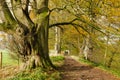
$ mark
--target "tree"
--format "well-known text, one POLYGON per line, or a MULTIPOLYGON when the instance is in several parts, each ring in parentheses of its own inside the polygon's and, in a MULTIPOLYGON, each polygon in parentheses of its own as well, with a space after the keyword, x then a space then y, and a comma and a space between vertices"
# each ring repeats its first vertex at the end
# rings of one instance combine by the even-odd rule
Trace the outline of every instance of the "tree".
POLYGON ((18 52, 20 55, 25 64, 24 63, 25 68, 34 68, 38 66, 48 68, 49 66, 54 67, 49 57, 48 51, 49 53, 48 44, 48 36, 49 32, 48 29, 55 26, 61 28, 63 28, 61 26, 65 25, 69 25, 74 27, 79 33, 81 29, 88 33, 89 35, 88 34, 89 40, 87 37, 86 41, 88 39, 88 42, 92 40, 91 38, 90 34, 91 36, 93 29, 95 29, 101 31, 94 19, 95 19, 97 14, 98 14, 101 9, 101 0, 89 0, 91 1, 85 0, 61 0, 58 1, 54 0, 10 0, 11 1, 0 0, 0 14, 3 16, 0 16, 1 20, 0 21, 0 30, 12 35, 14 39, 15 44, 17 44, 18 52), (84 2, 85 4, 85 5, 83 4, 84 2), (79 27, 80 29, 77 28, 79 27), (49 6, 48 4, 49 2, 49 6))
POLYGON ((0 4, 2 8, 1 13, 4 15, 4 19, 2 23, 1 24, 1 30, 2 30, 10 34, 14 37, 15 41, 18 45, 20 50, 19 53, 25 64, 24 63, 24 68, 34 68, 40 66, 46 68, 50 67, 50 66, 54 67, 49 57, 48 52, 48 38, 49 20, 49 13, 48 4, 48 0, 32 0, 34 1, 28 0, 10 0, 10 2, 6 2, 5 0, 1 0, 0 3, 0 4), (31 9, 29 8, 30 6, 31 8, 31 9))
MULTIPOLYGON (((17 46, 18 52, 24 63, 24 69, 29 68, 35 68, 39 66, 46 68, 53 67, 55 67, 54 66, 51 61, 49 57, 48 51, 49 53, 48 44, 48 36, 49 32, 48 29, 54 26, 62 25, 66 25, 81 26, 73 22, 77 20, 81 20, 78 18, 78 19, 75 17, 69 19, 72 21, 62 22, 57 22, 50 25, 49 23, 49 19, 52 12, 53 12, 60 8, 57 8, 49 9, 48 4, 48 0, 9 0, 11 1, 0 0, 0 5, 1 9, 0 14, 3 16, 1 17, 0 30, 1 30, 13 36, 14 41, 17 46)), ((61 9, 64 10, 64 9, 65 8, 61 9)), ((67 12, 68 14, 68 11, 67 12)))

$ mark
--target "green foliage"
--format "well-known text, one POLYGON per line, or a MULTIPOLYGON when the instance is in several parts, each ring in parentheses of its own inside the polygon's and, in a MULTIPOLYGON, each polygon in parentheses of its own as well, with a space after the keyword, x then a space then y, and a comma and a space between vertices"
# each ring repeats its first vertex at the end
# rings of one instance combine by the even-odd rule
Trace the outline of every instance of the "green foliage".
POLYGON ((100 63, 97 63, 86 60, 82 58, 79 58, 79 61, 83 63, 88 64, 92 66, 97 67, 103 70, 111 73, 117 76, 118 77, 120 77, 120 71, 115 69, 111 69, 100 63))
MULTIPOLYGON (((37 68, 32 70, 21 72, 17 74, 14 75, 14 77, 5 79, 6 80, 60 80, 60 73, 58 71, 54 70, 49 70, 43 69, 40 67, 37 68)), ((58 63, 59 65, 62 61, 63 63, 64 57, 62 56, 52 56, 51 59, 53 63, 58 63)))
POLYGON ((64 56, 52 56, 51 58, 52 62, 59 62, 64 60, 64 56))
POLYGON ((92 62, 89 61, 83 58, 80 58, 79 61, 90 65, 93 66, 99 66, 100 64, 92 62))
POLYGON ((12 65, 17 65, 18 61, 17 63, 17 60, 15 60, 12 58, 11 57, 9 53, 9 51, 5 50, 7 51, 1 51, 3 56, 2 60, 3 62, 2 61, 3 65, 3 66, 12 65))
POLYGON ((64 56, 51 56, 51 58, 50 56, 51 60, 56 67, 61 66, 64 62, 64 56))
POLYGON ((16 75, 15 77, 8 79, 6 80, 59 80, 60 79, 59 72, 55 71, 53 72, 51 71, 50 73, 45 71, 40 68, 37 68, 31 71, 22 72, 16 75))

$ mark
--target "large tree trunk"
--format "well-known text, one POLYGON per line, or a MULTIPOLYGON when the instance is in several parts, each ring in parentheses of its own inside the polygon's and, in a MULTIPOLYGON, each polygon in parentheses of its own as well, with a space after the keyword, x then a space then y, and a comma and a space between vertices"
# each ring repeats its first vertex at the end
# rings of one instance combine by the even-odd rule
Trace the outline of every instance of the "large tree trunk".
POLYGON ((26 50, 25 50, 28 55, 28 58, 25 63, 28 63, 24 65, 28 68, 34 68, 40 66, 45 68, 49 68, 50 66, 54 67, 49 57, 48 42, 48 37, 49 21, 49 10, 46 3, 47 0, 43 0, 42 2, 39 0, 38 1, 38 3, 42 5, 41 6, 39 5, 36 6, 40 9, 34 14, 37 14, 37 17, 35 19, 35 24, 33 28, 31 28, 30 37, 29 37, 26 39, 24 40, 27 41, 25 40, 29 41, 25 43, 28 43, 24 45, 26 45, 26 50), (40 12, 39 13, 39 14, 36 13, 40 12), (42 3, 39 3, 40 2, 42 3))
POLYGON ((28 55, 28 58, 26 62, 29 64, 26 64, 27 66, 31 68, 36 68, 34 67, 40 66, 45 67, 45 68, 49 66, 53 66, 50 60, 48 53, 48 26, 49 22, 48 24, 49 17, 47 15, 46 17, 42 19, 40 25, 37 25, 37 27, 41 27, 37 30, 36 28, 35 32, 32 32, 31 37, 27 37, 29 38, 24 40, 26 40, 29 41, 25 43, 28 43, 24 45, 26 45, 26 50, 25 50, 28 55))
POLYGON ((49 20, 49 13, 48 4, 48 0, 33 0, 30 4, 29 0, 11 0, 12 8, 7 8, 9 7, 4 0, 2 3, 1 3, 5 17, 7 22, 10 26, 12 28, 9 28, 11 32, 15 39, 15 43, 17 43, 18 51, 18 52, 24 63, 23 68, 35 68, 40 66, 45 68, 54 67, 54 66, 51 61, 49 57, 48 43, 48 38, 49 20), (28 8, 29 4, 32 5, 32 11, 31 11, 34 15, 31 16, 29 12, 28 13, 29 9, 28 8), (24 5, 21 4, 25 3, 24 4, 24 5))

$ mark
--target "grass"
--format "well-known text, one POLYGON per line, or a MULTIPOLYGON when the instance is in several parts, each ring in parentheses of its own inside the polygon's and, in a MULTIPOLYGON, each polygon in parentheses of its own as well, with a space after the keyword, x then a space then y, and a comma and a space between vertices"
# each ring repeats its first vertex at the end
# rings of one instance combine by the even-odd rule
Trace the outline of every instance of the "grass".
POLYGON ((105 71, 112 73, 114 75, 115 75, 120 78, 120 71, 118 70, 114 70, 107 67, 101 64, 92 62, 84 59, 82 58, 80 58, 79 61, 86 64, 90 64, 89 65, 97 67, 105 71))
MULTIPOLYGON (((50 71, 46 71, 39 67, 40 68, 33 69, 35 70, 28 71, 20 72, 16 74, 16 73, 11 74, 13 75, 7 76, 6 77, 4 80, 60 80, 60 73, 58 71, 54 70, 50 71), (13 78, 8 78, 11 77, 13 78)), ((17 65, 18 61, 14 59, 13 60, 11 56, 10 56, 8 51, 2 51, 3 55, 3 61, 2 59, 3 63, 2 61, 3 65, 3 66, 16 65, 17 65)), ((54 65, 58 66, 62 65, 63 61, 64 61, 64 57, 62 56, 52 56, 50 57, 52 62, 53 62, 54 65)), ((9 73, 10 73, 13 71, 7 70, 5 70, 9 73)))
MULTIPOLYGON (((21 72, 16 75, 13 76, 15 77, 4 79, 7 80, 60 80, 61 76, 60 78, 60 73, 58 71, 54 70, 47 71, 39 67, 40 68, 38 68, 28 71, 21 72)), ((51 57, 50 57, 53 63, 57 66, 59 65, 60 67, 61 63, 63 63, 64 59, 64 57, 62 56, 53 56, 51 57)))
POLYGON ((57 66, 61 66, 64 62, 64 58, 65 60, 64 56, 52 56, 50 57, 52 62, 53 62, 53 64, 57 66))
POLYGON ((60 77, 59 72, 55 71, 50 73, 45 71, 40 68, 37 68, 31 71, 22 72, 18 74, 12 78, 6 79, 7 80, 60 80, 60 77))
POLYGON ((10 53, 6 50, 2 51, 1 50, 0 52, 2 52, 2 64, 3 66, 12 65, 17 65, 18 61, 13 59, 9 54, 10 53))
POLYGON ((100 66, 100 64, 92 62, 89 61, 82 58, 80 58, 79 61, 90 65, 93 66, 98 67, 96 66, 100 66))
POLYGON ((63 61, 64 60, 64 56, 51 56, 51 58, 52 62, 56 62, 63 61))

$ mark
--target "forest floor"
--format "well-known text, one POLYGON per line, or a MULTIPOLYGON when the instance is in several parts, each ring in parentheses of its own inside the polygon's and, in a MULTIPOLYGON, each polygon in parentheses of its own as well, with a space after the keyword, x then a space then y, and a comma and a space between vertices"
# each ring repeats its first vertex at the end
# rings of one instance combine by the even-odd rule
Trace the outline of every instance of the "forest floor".
POLYGON ((58 70, 60 71, 62 79, 60 80, 120 80, 120 78, 118 78, 112 74, 108 72, 97 67, 95 67, 85 64, 79 62, 75 60, 70 57, 66 57, 65 60, 64 65, 59 68, 58 70))

